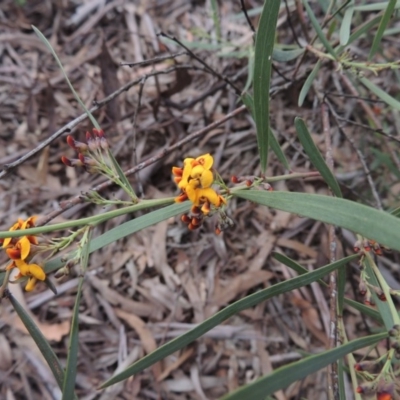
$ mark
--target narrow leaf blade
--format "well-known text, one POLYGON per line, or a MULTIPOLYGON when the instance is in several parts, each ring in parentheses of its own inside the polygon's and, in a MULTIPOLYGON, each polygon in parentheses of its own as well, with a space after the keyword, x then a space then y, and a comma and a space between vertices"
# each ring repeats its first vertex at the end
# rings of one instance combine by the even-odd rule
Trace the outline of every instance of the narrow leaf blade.
POLYGON ((308 76, 300 92, 298 102, 300 108, 303 104, 305 99, 312 85, 312 84, 318 73, 322 63, 319 59, 308 76))
POLYGON ((400 250, 400 220, 386 212, 382 211, 344 199, 327 196, 310 194, 286 192, 271 192, 256 190, 241 190, 236 192, 232 192, 233 195, 267 206, 281 210, 297 214, 327 223, 339 226, 360 234, 368 239, 372 239, 395 250, 400 250))
POLYGON ((312 163, 319 172, 334 194, 338 197, 343 197, 338 183, 335 177, 325 162, 322 156, 314 142, 312 138, 304 121, 297 117, 295 120, 295 125, 298 136, 303 147, 307 155, 309 156, 312 163))
MULTIPOLYGON (((290 170, 290 167, 287 159, 280 145, 276 138, 274 133, 271 128, 269 128, 269 132, 270 146, 273 151, 279 160, 284 166, 286 169, 290 170)), ((243 102, 253 117, 254 120, 254 103, 253 98, 250 94, 246 93, 243 93, 241 97, 243 102)))
POLYGON ((8 297, 14 309, 18 315, 32 338, 35 342, 53 374, 59 387, 62 389, 64 377, 64 371, 59 360, 53 350, 40 330, 30 316, 15 298, 9 293, 8 297))
POLYGON ((267 396, 281 389, 286 388, 295 381, 300 380, 313 373, 321 369, 352 352, 365 347, 373 345, 382 340, 388 337, 388 332, 378 334, 369 336, 354 340, 346 344, 299 361, 279 368, 267 376, 261 378, 250 384, 243 386, 234 392, 225 396, 220 400, 241 400, 245 399, 262 400, 267 396))
POLYGON ((113 151, 108 151, 108 154, 111 161, 115 169, 116 170, 120 180, 126 188, 126 192, 130 195, 133 201, 137 200, 137 197, 134 190, 127 177, 120 166, 118 162, 115 158, 112 152, 113 151))
POLYGON ((334 59, 338 59, 335 51, 324 34, 321 27, 310 6, 309 5, 307 0, 303 0, 303 3, 306 9, 308 15, 310 19, 310 21, 314 28, 318 37, 325 47, 327 51, 331 54, 334 59))
POLYGON ((351 307, 352 307, 367 316, 374 320, 383 325, 383 321, 381 316, 378 311, 377 311, 371 307, 365 305, 361 303, 355 301, 351 299, 345 298, 344 303, 351 307))
POLYGON ((253 84, 254 90, 254 113, 257 130, 257 139, 262 173, 265 173, 267 167, 269 139, 269 94, 271 73, 272 55, 275 38, 276 27, 280 4, 280 0, 266 0, 264 4, 256 37, 253 84))
POLYGON ((354 7, 350 7, 345 11, 340 30, 340 44, 343 46, 347 45, 348 42, 350 37, 351 24, 354 12, 354 7))
MULTIPOLYGON (((295 271, 300 275, 301 275, 305 274, 309 272, 306 268, 302 266, 295 261, 283 254, 275 252, 273 252, 272 255, 276 260, 287 266, 295 271)), ((325 286, 327 286, 326 282, 322 280, 318 280, 319 283, 325 286)))
MULTIPOLYGON (((190 202, 185 202, 183 203, 176 203, 171 205, 149 213, 126 222, 114 228, 95 238, 91 242, 89 251, 91 253, 129 235, 172 217, 185 213, 190 209, 190 202)), ((52 272, 60 268, 62 265, 61 256, 46 263, 45 268, 46 273, 52 272)), ((0 285, 1 283, 2 275, 0 275, 0 285)))
POLYGON ((367 88, 382 100, 388 104, 390 106, 397 110, 400 110, 400 102, 398 101, 390 95, 370 81, 370 80, 364 77, 361 77, 360 80, 367 88))
POLYGON ((81 266, 83 275, 79 280, 78 288, 74 307, 70 333, 66 368, 63 386, 63 393, 62 400, 68 400, 73 399, 77 370, 79 343, 79 308, 84 278, 88 263, 89 255, 89 249, 92 230, 89 226, 89 229, 85 232, 83 240, 83 246, 81 252, 81 266))
POLYGON ((378 50, 383 36, 394 10, 397 2, 397 0, 389 0, 385 11, 380 22, 378 29, 373 41, 370 51, 368 59, 371 60, 378 50))
POLYGON ((275 133, 270 127, 270 132, 269 136, 270 140, 270 146, 273 151, 279 160, 287 170, 290 170, 290 166, 288 161, 277 139, 276 138, 275 133))
POLYGON ((50 43, 47 39, 42 33, 39 29, 32 25, 31 26, 35 33, 39 38, 46 46, 52 54, 61 70, 68 85, 74 96, 85 112, 88 116, 94 126, 98 129, 100 129, 100 127, 96 120, 90 111, 86 107, 81 99, 78 94, 73 87, 59 58, 57 54, 50 43))
POLYGON ((311 283, 321 278, 327 274, 345 265, 352 260, 358 258, 358 255, 353 255, 298 277, 290 279, 250 295, 226 307, 188 332, 172 340, 133 364, 123 371, 104 383, 100 388, 105 388, 128 378, 142 371, 146 368, 163 359, 169 355, 181 349, 200 337, 213 328, 220 324, 227 319, 241 311, 254 306, 261 302, 280 294, 291 291, 295 289, 311 283))

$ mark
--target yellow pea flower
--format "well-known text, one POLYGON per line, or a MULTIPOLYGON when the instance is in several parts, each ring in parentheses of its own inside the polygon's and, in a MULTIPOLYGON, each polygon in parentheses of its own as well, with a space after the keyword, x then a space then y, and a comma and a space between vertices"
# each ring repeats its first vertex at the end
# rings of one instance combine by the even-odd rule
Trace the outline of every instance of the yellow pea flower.
POLYGON ((10 259, 17 260, 25 260, 28 256, 30 252, 31 243, 28 237, 24 236, 25 237, 20 238, 17 243, 13 246, 8 248, 6 248, 6 252, 10 259))
POLYGON ((28 264, 22 260, 15 260, 14 262, 16 267, 19 269, 19 274, 15 277, 18 279, 22 277, 30 277, 25 287, 25 291, 32 291, 34 288, 38 280, 43 281, 46 279, 46 274, 41 266, 34 264, 28 264))

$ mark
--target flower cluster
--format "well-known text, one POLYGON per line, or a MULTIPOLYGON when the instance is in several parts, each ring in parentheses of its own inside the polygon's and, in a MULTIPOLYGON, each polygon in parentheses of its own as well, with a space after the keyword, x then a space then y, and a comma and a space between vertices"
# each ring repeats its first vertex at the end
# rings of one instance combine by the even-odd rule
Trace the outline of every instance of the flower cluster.
POLYGON ((82 167, 89 173, 103 172, 104 156, 102 151, 110 149, 103 130, 93 129, 91 134, 88 130, 86 136, 87 143, 85 143, 75 140, 71 135, 67 136, 67 144, 78 153, 78 159, 70 159, 64 156, 61 157, 62 162, 69 167, 82 167))
MULTIPOLYGON (((88 130, 86 133, 86 143, 75 140, 71 135, 67 136, 67 144, 78 153, 78 159, 72 159, 62 156, 61 159, 64 164, 70 167, 81 167, 90 173, 98 173, 109 179, 122 188, 129 196, 132 200, 130 204, 137 202, 137 197, 130 183, 110 150, 109 144, 103 130, 93 128, 91 134, 88 130)), ((99 195, 93 192, 92 194, 86 196, 86 200, 99 204, 122 203, 117 201, 109 201, 103 198, 99 195)))
POLYGON ((365 252, 369 252, 372 250, 376 255, 380 256, 383 254, 383 250, 389 250, 389 249, 381 245, 375 241, 374 240, 364 239, 358 239, 353 246, 354 251, 357 253, 364 254, 365 252))
MULTIPOLYGON (((34 252, 32 251, 34 246, 38 245, 38 241, 36 237, 27 235, 19 238, 5 238, 2 245, 11 261, 11 262, 6 268, 6 271, 16 267, 19 271, 19 274, 15 277, 18 279, 23 277, 27 277, 29 278, 25 288, 26 291, 32 291, 34 288, 38 280, 43 281, 46 279, 46 275, 42 267, 34 263, 29 263, 34 252)), ((37 217, 33 216, 26 220, 18 219, 18 222, 13 225, 8 231, 25 230, 34 227, 37 217)))
POLYGON ((188 199, 194 204, 190 213, 182 216, 182 221, 188 224, 188 228, 192 230, 201 226, 204 216, 208 216, 213 209, 219 209, 222 205, 226 205, 226 199, 215 191, 212 187, 214 180, 214 174, 212 170, 213 162, 213 158, 209 153, 195 158, 188 158, 184 159, 183 168, 177 167, 172 167, 172 172, 174 176, 174 180, 181 192, 179 196, 175 198, 175 202, 182 202, 188 199))
POLYGON ((400 386, 398 380, 397 374, 394 369, 393 359, 400 359, 400 325, 395 325, 389 332, 391 343, 391 349, 377 359, 368 361, 364 360, 357 363, 354 366, 355 371, 357 372, 358 378, 363 380, 364 382, 357 387, 356 392, 361 395, 366 399, 374 398, 378 400, 388 400, 397 399, 400 394, 400 386))

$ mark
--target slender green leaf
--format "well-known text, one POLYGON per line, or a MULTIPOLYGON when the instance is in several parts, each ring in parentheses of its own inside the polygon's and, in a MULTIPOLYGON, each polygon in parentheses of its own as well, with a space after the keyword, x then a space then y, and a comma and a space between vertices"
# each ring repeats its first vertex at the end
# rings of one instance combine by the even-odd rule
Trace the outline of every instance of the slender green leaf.
MULTIPOLYGON (((272 255, 276 260, 287 266, 295 271, 300 275, 301 275, 305 274, 309 272, 306 268, 302 266, 298 263, 285 255, 281 253, 273 252, 272 255)), ((318 284, 319 283, 325 286, 328 286, 327 283, 322 280, 318 280, 318 284)))
POLYGON ((65 375, 63 385, 63 393, 62 400, 70 400, 74 398, 74 392, 77 370, 79 343, 79 308, 82 292, 82 288, 84 280, 84 276, 86 271, 89 257, 89 249, 92 230, 90 227, 86 231, 82 240, 83 243, 80 256, 82 272, 82 276, 80 277, 77 292, 73 313, 69 340, 67 361, 65 375))
POLYGON ((303 3, 310 19, 310 21, 314 28, 318 37, 325 47, 327 51, 331 54, 334 59, 338 59, 335 51, 324 34, 321 27, 310 6, 309 5, 307 0, 303 0, 303 3))
POLYGON ((383 325, 383 321, 381 316, 380 313, 371 307, 367 306, 363 304, 347 298, 345 298, 343 302, 357 310, 366 316, 370 317, 370 318, 379 323, 383 325))
POLYGON ((9 292, 8 297, 14 309, 18 315, 32 338, 35 342, 53 374, 59 387, 62 389, 63 382, 64 376, 64 371, 59 360, 51 347, 44 336, 31 317, 15 298, 9 292))
POLYGON ((311 72, 308 76, 300 92, 298 102, 299 107, 301 107, 311 87, 313 82, 317 75, 321 66, 322 62, 321 60, 318 60, 311 72))
POLYGON ((397 1, 398 0, 389 0, 387 6, 387 7, 383 15, 376 34, 372 43, 368 59, 371 60, 378 50, 385 30, 386 29, 395 8, 397 1))
POLYGON ((341 358, 359 349, 373 345, 382 340, 388 337, 388 332, 372 335, 351 341, 343 345, 316 355, 310 356, 302 360, 293 363, 287 366, 280 367, 270 374, 257 380, 250 384, 241 387, 232 393, 226 395, 220 400, 241 400, 245 399, 258 400, 264 400, 266 396, 272 394, 278 390, 286 388, 295 381, 300 380, 332 363, 341 358))
POLYGON ((78 338, 78 328, 79 310, 79 306, 82 290, 83 280, 83 276, 79 281, 78 288, 74 308, 70 334, 69 341, 67 363, 66 368, 66 372, 63 385, 63 395, 62 400, 69 400, 73 398, 73 394, 75 386, 75 382, 77 370, 78 352, 79 341, 78 338))
POLYGON ((220 41, 221 39, 221 31, 219 18, 218 11, 218 5, 217 0, 211 0, 212 16, 213 21, 215 29, 217 41, 220 41))
POLYGON ((287 170, 290 170, 290 166, 288 161, 277 139, 276 138, 275 133, 270 127, 270 132, 269 136, 270 140, 270 146, 273 151, 279 160, 287 170))
POLYGON ((280 0, 266 0, 264 4, 256 37, 253 84, 254 90, 254 113, 257 131, 257 139, 262 173, 265 173, 267 167, 269 144, 269 94, 271 73, 272 55, 275 38, 276 28, 280 4, 280 0))
POLYGON ((343 18, 340 30, 340 44, 343 46, 347 45, 350 36, 351 26, 353 16, 354 12, 354 7, 349 7, 345 12, 343 18))
POLYGON ((345 378, 346 372, 344 366, 344 362, 343 358, 342 358, 338 360, 338 374, 339 394, 339 400, 346 400, 347 396, 346 397, 345 378))
POLYGON ((400 217, 400 207, 398 207, 396 208, 390 212, 390 213, 396 217, 400 217))
MULTIPOLYGON (((270 140, 270 146, 273 151, 279 160, 284 166, 286 169, 290 170, 290 167, 285 155, 277 140, 275 136, 275 132, 270 128, 269 136, 270 140)), ((249 111, 252 115, 254 120, 254 104, 253 97, 249 94, 246 92, 247 93, 243 93, 241 97, 243 102, 246 106, 249 111)))
POLYGON ((400 220, 386 212, 362 205, 355 202, 329 196, 288 192, 273 192, 257 190, 241 190, 231 193, 235 196, 249 200, 253 202, 288 212, 294 213, 330 224, 336 225, 350 230, 370 239, 374 240, 381 244, 385 245, 392 249, 400 250, 400 220))
MULTIPOLYGON (((373 299, 378 309, 380 315, 384 323, 386 329, 389 330, 395 325, 394 317, 393 316, 389 304, 389 302, 385 301, 381 301, 375 292, 375 291, 371 290, 372 299, 373 299)), ((364 264, 366 268, 367 278, 369 284, 377 288, 381 288, 380 287, 379 283, 372 266, 373 261, 371 257, 367 255, 364 260, 364 264)))
POLYGON ((248 53, 247 51, 248 63, 247 67, 248 71, 247 78, 243 91, 243 93, 246 93, 252 85, 254 72, 254 52, 253 48, 249 48, 248 53))
POLYGON ((39 29, 32 25, 32 29, 39 38, 46 46, 52 54, 61 70, 68 85, 74 96, 86 113, 91 121, 94 127, 101 129, 99 125, 94 117, 91 112, 87 109, 85 105, 73 87, 59 58, 52 46, 45 36, 41 32, 39 29))
MULTIPOLYGON (((383 2, 377 2, 369 4, 356 6, 353 8, 357 11, 364 11, 368 12, 373 11, 377 11, 386 10, 389 2, 385 1, 383 2)), ((396 0, 398 1, 394 4, 396 9, 400 8, 400 0, 396 0)))
POLYGON ((345 265, 352 260, 358 258, 358 255, 353 255, 298 277, 290 279, 245 297, 226 307, 188 332, 172 340, 133 364, 123 371, 104 383, 101 387, 104 388, 126 379, 142 371, 146 368, 161 360, 191 343, 213 328, 217 326, 230 317, 244 310, 254 306, 277 295, 288 292, 313 282, 321 278, 332 271, 345 265))
MULTIPOLYGON (((71 83, 65 70, 58 56, 50 43, 47 39, 41 32, 39 29, 32 25, 32 28, 36 34, 42 41, 50 51, 58 64, 58 65, 61 70, 68 85, 74 96, 85 112, 87 114, 93 125, 95 127, 100 130, 100 126, 95 118, 88 108, 85 105, 71 83)), ((137 198, 131 185, 129 181, 125 175, 111 152, 109 152, 110 157, 116 169, 121 180, 125 185, 128 192, 129 192, 133 199, 137 198)))
POLYGON ((248 92, 244 92, 241 97, 242 101, 254 119, 254 102, 253 98, 248 92))
MULTIPOLYGON (((347 44, 348 45, 352 43, 366 33, 370 33, 373 26, 377 24, 379 22, 380 16, 378 16, 373 18, 369 21, 367 21, 362 24, 351 34, 347 44)), ((339 52, 343 51, 344 46, 338 48, 341 50, 337 50, 339 54, 339 52)))
POLYGON ((332 172, 327 165, 324 160, 313 140, 304 121, 300 118, 296 117, 295 120, 295 125, 298 136, 303 147, 308 156, 309 156, 312 163, 319 172, 334 194, 338 197, 343 197, 339 186, 332 172))
MULTIPOLYGON (((170 218, 187 212, 191 206, 191 202, 186 202, 182 203, 176 203, 133 219, 122 224, 108 231, 91 241, 89 251, 91 253, 112 243, 120 239, 130 235, 148 227, 170 218)), ((63 264, 60 257, 46 263, 45 268, 46 273, 52 272, 60 268, 63 264)))
POLYGON ((115 169, 116 170, 120 180, 126 188, 126 192, 130 195, 132 200, 137 201, 137 197, 134 190, 127 177, 120 166, 118 162, 115 158, 112 152, 109 149, 108 154, 110 159, 115 169))
POLYGON ((300 48, 296 49, 288 50, 284 50, 276 49, 276 47, 273 51, 272 57, 274 61, 281 62, 286 62, 291 61, 297 58, 304 53, 305 50, 300 48))
POLYGON ((148 227, 175 216, 180 215, 188 211, 192 205, 188 201, 183 203, 176 203, 136 218, 126 222, 106 232, 102 235, 92 240, 90 247, 90 253, 129 235, 135 233, 148 227))
POLYGON ((347 280, 347 271, 343 269, 342 269, 338 271, 337 278, 337 298, 338 314, 339 316, 343 316, 343 312, 345 296, 345 288, 347 280))
POLYGON ((359 77, 360 81, 372 92, 382 100, 388 104, 390 106, 397 110, 400 110, 400 102, 384 91, 377 86, 368 79, 364 77, 359 77))

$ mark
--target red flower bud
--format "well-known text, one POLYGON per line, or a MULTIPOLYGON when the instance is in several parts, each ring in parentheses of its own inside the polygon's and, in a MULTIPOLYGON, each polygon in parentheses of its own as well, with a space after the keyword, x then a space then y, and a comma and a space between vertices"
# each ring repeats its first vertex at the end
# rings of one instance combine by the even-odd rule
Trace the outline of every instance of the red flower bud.
POLYGON ((192 212, 190 213, 197 215, 197 214, 201 214, 201 210, 200 208, 196 206, 192 206, 190 211, 192 212))
POLYGON ((64 156, 63 157, 62 155, 61 160, 63 163, 64 164, 67 166, 72 167, 72 164, 70 159, 64 156))
POLYGON ((198 229, 201 225, 194 225, 191 223, 189 223, 188 228, 190 230, 194 230, 198 229))
POLYGON ((195 217, 194 216, 191 220, 191 224, 196 226, 201 225, 202 221, 202 219, 195 217))
POLYGON ((75 143, 75 139, 70 135, 68 135, 66 140, 68 145, 75 150, 77 150, 75 143))
POLYGON ((191 222, 191 218, 186 214, 183 214, 181 217, 181 221, 187 224, 189 224, 191 222))

